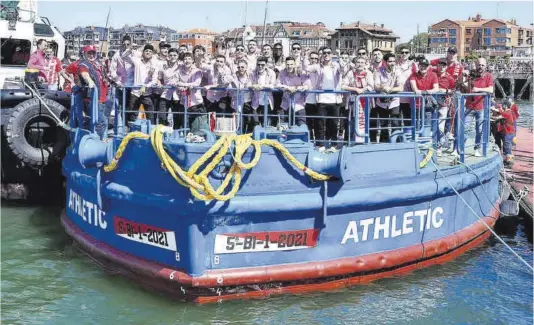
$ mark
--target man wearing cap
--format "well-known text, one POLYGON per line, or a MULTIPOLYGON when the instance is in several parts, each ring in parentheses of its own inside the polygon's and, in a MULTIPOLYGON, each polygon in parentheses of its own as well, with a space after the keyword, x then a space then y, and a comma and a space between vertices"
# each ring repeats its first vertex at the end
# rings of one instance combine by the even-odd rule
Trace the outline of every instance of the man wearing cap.
MULTIPOLYGON (((105 111, 105 103, 107 99, 107 95, 109 83, 106 79, 103 67, 97 59, 97 54, 96 47, 92 45, 88 45, 83 48, 84 58, 79 61, 76 65, 71 64, 73 70, 67 71, 67 72, 78 75, 75 79, 82 88, 86 102, 90 99, 91 93, 88 89, 96 89, 99 95, 98 102, 98 115, 95 127, 97 133, 103 140, 107 125, 104 113, 105 111)), ((90 109, 88 115, 90 115, 91 111, 90 109)))
MULTIPOLYGON (((460 82, 463 74, 463 67, 461 63, 457 59, 457 51, 456 47, 449 47, 447 51, 447 55, 445 59, 447 63, 447 68, 446 70, 448 74, 454 78, 455 82, 460 82)), ((440 59, 433 59, 430 63, 433 67, 437 67, 440 59)))
MULTIPOLYGON (((410 78, 410 85, 414 93, 418 95, 425 94, 430 94, 438 91, 439 87, 438 78, 434 72, 430 71, 429 66, 429 61, 426 59, 421 59, 418 64, 418 71, 412 74, 410 78)), ((425 113, 425 125, 429 130, 433 111, 432 109, 427 109, 427 107, 421 107, 421 103, 419 98, 417 98, 416 103, 416 109, 423 109, 425 113)), ((426 103, 427 104, 431 98, 427 98, 426 103)))
MULTIPOLYGON (((134 85, 143 87, 132 89, 129 105, 129 111, 137 111, 142 103, 143 104, 147 118, 154 122, 154 105, 151 96, 151 89, 149 88, 156 86, 158 81, 158 65, 152 60, 154 51, 154 47, 149 44, 145 44, 141 57, 139 57, 132 52, 131 48, 123 53, 123 59, 134 65, 134 85)), ((129 112, 126 119, 131 122, 135 121, 137 113, 133 112, 129 112)))
POLYGON ((443 143, 446 148, 448 145, 448 138, 446 134, 450 132, 451 126, 453 124, 454 114, 454 108, 451 95, 448 94, 454 93, 456 86, 454 78, 448 74, 446 70, 448 65, 445 58, 439 59, 438 68, 436 73, 438 78, 439 90, 440 93, 446 93, 446 95, 438 97, 439 111, 439 130, 438 157, 441 153, 441 144, 443 143))
MULTIPOLYGON (((159 53, 151 59, 153 60, 157 68, 158 78, 158 85, 163 85, 163 72, 166 68, 168 64, 168 52, 171 47, 171 45, 162 41, 159 44, 159 53)), ((153 103, 155 107, 159 107, 159 103, 161 96, 163 92, 163 89, 152 89, 152 93, 151 95, 153 103)))

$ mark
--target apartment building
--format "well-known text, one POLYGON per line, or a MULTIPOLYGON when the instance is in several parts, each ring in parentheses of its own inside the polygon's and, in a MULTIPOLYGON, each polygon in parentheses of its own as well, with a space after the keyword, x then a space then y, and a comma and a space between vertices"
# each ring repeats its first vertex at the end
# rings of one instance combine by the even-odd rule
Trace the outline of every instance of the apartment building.
POLYGON ((484 19, 479 13, 474 17, 470 17, 466 20, 454 20, 446 19, 430 26, 428 30, 429 34, 429 45, 430 53, 434 54, 445 53, 446 49, 451 46, 456 46, 458 50, 458 56, 463 57, 472 52, 482 55, 493 57, 497 56, 512 55, 512 49, 520 45, 532 45, 532 28, 518 26, 515 20, 506 21, 502 19, 484 19))
POLYGON ((98 48, 100 53, 105 53, 104 54, 108 52, 107 40, 108 34, 104 27, 90 26, 85 27, 77 27, 73 30, 64 32, 65 41, 66 49, 66 53, 81 54, 84 46, 87 45, 94 45, 98 48))
POLYGON ((140 24, 134 26, 125 26, 121 28, 109 28, 93 26, 83 27, 77 27, 73 30, 65 32, 64 35, 66 42, 66 52, 69 53, 81 54, 82 50, 85 45, 95 45, 102 56, 107 56, 108 52, 120 50, 121 41, 123 36, 128 35, 131 37, 133 43, 140 47, 146 44, 153 44, 156 49, 160 41, 169 41, 171 35, 177 31, 161 26, 147 26, 140 24))
POLYGON ((367 24, 359 21, 351 24, 340 23, 340 25, 332 36, 332 40, 331 45, 334 50, 347 51, 356 51, 358 48, 363 47, 369 52, 376 48, 380 49, 384 52, 393 52, 397 41, 400 37, 394 34, 393 30, 384 27, 384 24, 367 24))
POLYGON ((181 45, 186 45, 190 50, 197 45, 205 46, 207 53, 213 53, 215 44, 215 39, 219 34, 215 32, 211 31, 207 29, 196 28, 186 31, 173 33, 170 38, 169 42, 172 47, 178 47, 181 45))
POLYGON ((226 41, 231 41, 237 44, 243 44, 243 39, 246 42, 251 39, 255 39, 260 47, 263 43, 272 45, 276 43, 281 43, 284 48, 284 55, 288 55, 292 43, 296 42, 300 43, 303 48, 310 48, 316 50, 320 47, 329 45, 332 32, 321 22, 315 24, 286 21, 277 21, 272 24, 266 24, 265 29, 263 25, 253 25, 245 27, 236 28, 222 33, 226 41))

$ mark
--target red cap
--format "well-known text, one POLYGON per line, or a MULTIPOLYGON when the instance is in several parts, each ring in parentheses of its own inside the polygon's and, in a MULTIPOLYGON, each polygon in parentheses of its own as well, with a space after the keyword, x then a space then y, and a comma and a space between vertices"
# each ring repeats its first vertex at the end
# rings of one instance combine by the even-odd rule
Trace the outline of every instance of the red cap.
POLYGON ((85 45, 83 49, 83 53, 92 52, 90 51, 97 52, 96 47, 93 45, 85 45))

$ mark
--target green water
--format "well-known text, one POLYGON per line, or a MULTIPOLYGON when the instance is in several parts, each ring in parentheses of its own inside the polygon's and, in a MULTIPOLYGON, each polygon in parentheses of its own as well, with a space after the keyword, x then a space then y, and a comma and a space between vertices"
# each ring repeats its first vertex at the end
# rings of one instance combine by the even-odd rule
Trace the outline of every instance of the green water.
MULTIPOLYGON (((277 296, 265 300, 235 301, 200 306, 173 301, 152 292, 147 292, 128 280, 106 272, 100 266, 74 248, 59 223, 60 207, 31 207, 2 203, 1 215, 1 324, 125 324, 326 324, 496 324, 531 325, 533 321, 533 277, 500 242, 493 238, 449 263, 420 270, 401 278, 382 279, 371 284, 325 293, 319 293, 297 296, 277 296)), ((525 259, 531 262, 533 257, 532 236, 532 218, 524 216, 504 223, 499 228, 499 233, 507 243, 525 259)), ((521 113, 532 121, 532 103, 523 104, 521 113)))
MULTIPOLYGON (((532 275, 495 239, 449 263, 417 271, 405 277, 379 280, 371 284, 327 293, 320 293, 298 296, 282 296, 261 300, 227 302, 201 306, 173 301, 143 289, 123 278, 106 272, 88 257, 78 252, 64 233, 59 221, 60 208, 26 207, 2 204, 2 260, 1 324, 396 324, 532 324, 532 275)), ((523 222, 512 222, 503 233, 506 242, 527 260, 532 260, 532 245, 527 239, 523 222)))

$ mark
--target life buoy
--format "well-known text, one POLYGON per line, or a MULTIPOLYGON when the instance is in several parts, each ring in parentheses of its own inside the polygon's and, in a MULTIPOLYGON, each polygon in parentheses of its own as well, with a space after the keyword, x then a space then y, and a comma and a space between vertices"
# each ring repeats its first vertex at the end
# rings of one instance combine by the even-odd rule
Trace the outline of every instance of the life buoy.
MULTIPOLYGON (((22 162, 31 167, 37 168, 41 168, 51 163, 60 162, 63 155, 68 144, 68 133, 63 129, 57 126, 57 122, 48 110, 40 102, 36 97, 23 102, 15 106, 14 110, 9 119, 5 129, 6 140, 10 148, 13 152, 22 162), (40 145, 32 145, 28 139, 32 131, 43 132, 44 134, 36 136, 40 139, 46 137, 44 146, 40 145)), ((46 104, 54 113, 57 117, 64 118, 67 111, 65 107, 57 102, 43 97, 43 100, 46 104)))

